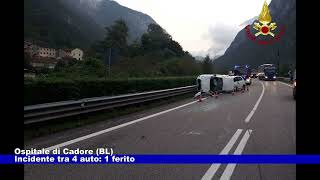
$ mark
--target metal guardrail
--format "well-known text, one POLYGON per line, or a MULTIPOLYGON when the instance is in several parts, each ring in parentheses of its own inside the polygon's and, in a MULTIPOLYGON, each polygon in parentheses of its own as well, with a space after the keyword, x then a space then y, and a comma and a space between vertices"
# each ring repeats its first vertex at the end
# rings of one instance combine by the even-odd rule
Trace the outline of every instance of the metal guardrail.
POLYGON ((82 114, 104 110, 113 108, 145 102, 184 94, 196 91, 196 87, 195 85, 189 86, 170 89, 161 90, 139 93, 122 95, 116 96, 88 98, 83 99, 74 101, 68 101, 49 103, 36 105, 24 106, 24 125, 28 125, 52 120, 60 118, 72 116, 82 114))

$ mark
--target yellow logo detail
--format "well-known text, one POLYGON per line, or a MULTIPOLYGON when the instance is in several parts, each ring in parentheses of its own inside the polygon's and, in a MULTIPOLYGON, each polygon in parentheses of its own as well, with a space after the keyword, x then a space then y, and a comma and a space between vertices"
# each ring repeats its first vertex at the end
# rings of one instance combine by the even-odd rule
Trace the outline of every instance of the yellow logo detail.
POLYGON ((274 37, 274 34, 271 32, 277 28, 276 23, 271 23, 272 19, 271 15, 270 14, 268 6, 266 2, 267 1, 265 1, 261 12, 259 16, 259 21, 258 23, 254 23, 254 29, 257 29, 255 30, 260 31, 255 34, 255 36, 264 35, 272 35, 270 36, 274 37))

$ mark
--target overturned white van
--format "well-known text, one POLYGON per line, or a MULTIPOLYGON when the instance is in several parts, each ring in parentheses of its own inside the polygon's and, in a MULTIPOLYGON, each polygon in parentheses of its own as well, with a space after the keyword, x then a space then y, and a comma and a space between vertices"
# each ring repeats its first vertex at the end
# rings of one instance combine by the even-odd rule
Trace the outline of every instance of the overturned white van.
POLYGON ((203 93, 218 92, 230 92, 234 91, 234 78, 231 76, 225 75, 209 74, 205 74, 197 77, 197 85, 198 91, 203 93))

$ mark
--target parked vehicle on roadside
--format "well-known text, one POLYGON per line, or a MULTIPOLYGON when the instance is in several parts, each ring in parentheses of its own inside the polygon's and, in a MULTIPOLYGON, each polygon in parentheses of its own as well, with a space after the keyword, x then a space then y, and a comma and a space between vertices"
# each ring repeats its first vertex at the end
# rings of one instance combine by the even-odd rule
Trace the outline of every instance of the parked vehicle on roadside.
POLYGON ((252 69, 251 72, 251 76, 249 77, 253 78, 257 78, 257 74, 258 74, 256 69, 252 69))

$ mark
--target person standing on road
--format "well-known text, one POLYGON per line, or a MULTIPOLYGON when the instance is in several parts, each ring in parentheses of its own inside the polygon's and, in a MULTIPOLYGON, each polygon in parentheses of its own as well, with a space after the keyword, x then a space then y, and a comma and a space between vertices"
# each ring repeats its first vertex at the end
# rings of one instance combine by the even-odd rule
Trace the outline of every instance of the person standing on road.
POLYGON ((288 73, 288 74, 290 78, 290 81, 294 80, 293 79, 292 73, 290 69, 288 73))

